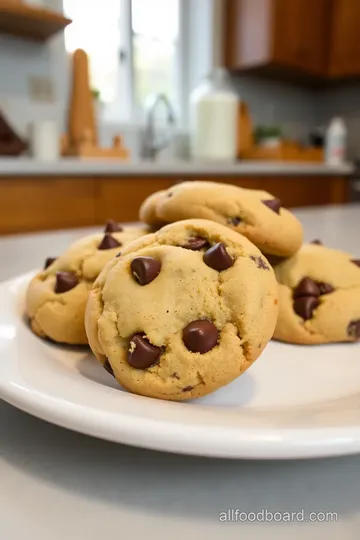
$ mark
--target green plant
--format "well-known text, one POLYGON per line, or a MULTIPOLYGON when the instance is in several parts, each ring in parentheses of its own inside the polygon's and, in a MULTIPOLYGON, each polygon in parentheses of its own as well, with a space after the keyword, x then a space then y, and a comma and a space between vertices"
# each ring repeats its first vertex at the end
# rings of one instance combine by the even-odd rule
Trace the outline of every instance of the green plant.
POLYGON ((91 88, 91 93, 94 100, 100 100, 100 95, 101 95, 99 90, 95 88, 93 88, 92 90, 91 88))
POLYGON ((283 134, 281 128, 277 126, 272 126, 260 125, 255 128, 254 133, 254 137, 257 143, 258 143, 264 140, 272 138, 279 138, 279 139, 283 137, 283 134))

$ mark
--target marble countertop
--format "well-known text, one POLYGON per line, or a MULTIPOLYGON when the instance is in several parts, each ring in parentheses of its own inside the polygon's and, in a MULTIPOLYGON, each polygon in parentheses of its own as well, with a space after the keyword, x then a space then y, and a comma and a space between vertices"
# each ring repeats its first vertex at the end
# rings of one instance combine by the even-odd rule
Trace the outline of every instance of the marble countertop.
POLYGON ((324 164, 296 162, 288 163, 283 162, 249 161, 230 163, 214 163, 190 162, 178 160, 153 162, 149 161, 132 161, 128 163, 111 160, 89 159, 85 160, 67 158, 57 161, 42 162, 20 157, 22 158, 0 158, 0 176, 37 176, 41 175, 52 176, 66 175, 79 176, 99 175, 103 176, 140 175, 144 176, 165 175, 232 175, 236 176, 263 175, 287 175, 291 176, 312 175, 331 175, 344 176, 351 175, 354 169, 351 163, 336 167, 330 167, 324 164))
MULTIPOLYGON (((360 456, 302 461, 249 462, 196 458, 137 449, 94 439, 54 426, 30 416, 0 401, 0 540, 118 540, 122 538, 145 540, 170 538, 176 540, 224 539, 269 540, 339 540, 358 540, 360 532, 360 456), (337 512, 337 522, 263 522, 221 523, 219 513, 231 508, 256 513, 266 509, 271 512, 337 512)), ((73 240, 91 231, 87 229, 14 236, 0 237, 0 279, 6 279, 38 267, 49 254, 60 252, 73 240)), ((325 207, 317 209, 302 209, 296 212, 304 225, 306 240, 321 238, 325 244, 359 255, 358 231, 360 224, 360 204, 343 207, 325 207)))

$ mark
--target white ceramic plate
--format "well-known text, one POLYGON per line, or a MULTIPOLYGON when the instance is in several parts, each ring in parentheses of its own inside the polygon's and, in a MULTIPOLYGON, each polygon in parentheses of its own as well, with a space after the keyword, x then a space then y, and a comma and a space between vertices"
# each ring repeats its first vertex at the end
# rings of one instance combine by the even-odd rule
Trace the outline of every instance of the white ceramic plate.
POLYGON ((186 403, 172 403, 131 395, 120 388, 113 379, 97 362, 88 349, 59 347, 38 339, 32 334, 23 318, 25 288, 31 276, 26 275, 0 285, 0 397, 22 410, 58 425, 90 435, 116 442, 172 452, 221 457, 258 459, 305 458, 360 453, 360 344, 337 345, 317 347, 301 347, 272 342, 258 361, 242 377, 208 397, 186 403))

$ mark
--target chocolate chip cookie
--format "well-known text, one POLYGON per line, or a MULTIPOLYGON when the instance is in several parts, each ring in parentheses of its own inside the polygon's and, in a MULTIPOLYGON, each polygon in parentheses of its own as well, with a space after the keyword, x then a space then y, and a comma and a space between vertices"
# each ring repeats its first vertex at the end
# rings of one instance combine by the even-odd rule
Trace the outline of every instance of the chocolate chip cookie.
POLYGON ((134 393, 162 399, 180 401, 205 395, 228 383, 243 373, 258 357, 273 334, 278 311, 277 285, 273 271, 266 259, 256 247, 243 236, 219 224, 205 220, 187 220, 165 226, 156 232, 134 242, 122 251, 121 257, 110 262, 101 273, 90 293, 85 320, 89 343, 94 353, 108 371, 112 373, 123 387, 134 393))
POLYGON ((62 255, 57 258, 50 257, 46 259, 43 270, 36 275, 29 284, 26 301, 26 307, 32 330, 41 337, 46 337, 57 342, 71 344, 87 344, 87 339, 84 324, 85 309, 88 295, 94 281, 108 261, 114 257, 131 241, 145 234, 146 229, 138 227, 128 227, 124 229, 114 221, 109 221, 106 225, 104 233, 91 235, 76 242, 62 255))
POLYGON ((154 230, 161 227, 167 223, 167 222, 158 217, 156 212, 156 208, 157 204, 166 194, 166 190, 161 190, 150 195, 144 202, 141 206, 139 213, 139 218, 141 222, 146 223, 154 230))
POLYGON ((360 260, 345 253, 325 247, 317 242, 310 244, 304 245, 300 251, 293 257, 275 266, 275 272, 279 285, 280 306, 279 315, 274 337, 282 341, 303 344, 318 344, 334 342, 360 341, 360 260))
POLYGON ((196 181, 190 181, 177 184, 166 191, 156 193, 144 202, 140 210, 140 216, 143 221, 151 225, 159 221, 171 223, 177 221, 192 218, 200 218, 212 220, 228 227, 244 235, 251 240, 263 253, 285 257, 293 255, 301 247, 303 236, 302 226, 293 214, 283 207, 280 200, 263 191, 244 189, 231 185, 212 182, 196 181))

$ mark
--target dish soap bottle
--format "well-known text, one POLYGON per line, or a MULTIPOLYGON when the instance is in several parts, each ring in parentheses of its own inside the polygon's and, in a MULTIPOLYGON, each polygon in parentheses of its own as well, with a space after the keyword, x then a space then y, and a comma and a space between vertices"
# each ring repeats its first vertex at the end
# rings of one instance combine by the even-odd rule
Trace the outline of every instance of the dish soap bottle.
POLYGON ((227 72, 222 68, 215 68, 211 73, 192 93, 190 97, 190 152, 193 159, 203 160, 234 161, 237 156, 237 130, 239 98, 231 86, 227 72))
POLYGON ((335 117, 331 121, 326 133, 326 147, 325 156, 326 164, 333 166, 337 166, 343 164, 345 159, 346 141, 347 132, 345 124, 343 120, 339 117, 335 117))

